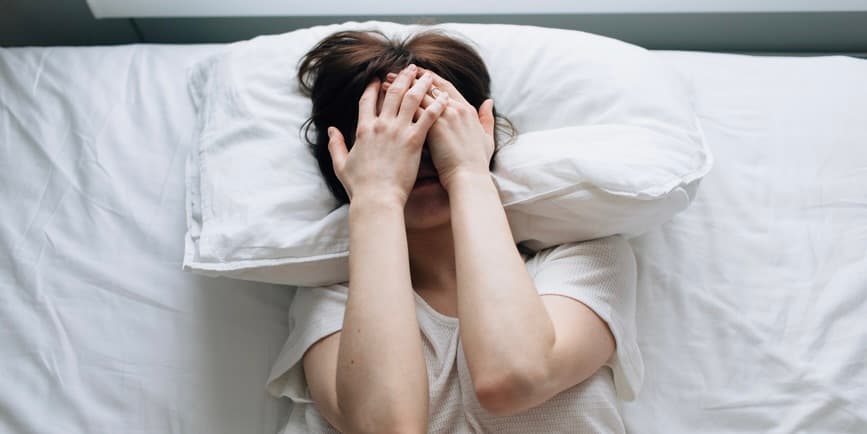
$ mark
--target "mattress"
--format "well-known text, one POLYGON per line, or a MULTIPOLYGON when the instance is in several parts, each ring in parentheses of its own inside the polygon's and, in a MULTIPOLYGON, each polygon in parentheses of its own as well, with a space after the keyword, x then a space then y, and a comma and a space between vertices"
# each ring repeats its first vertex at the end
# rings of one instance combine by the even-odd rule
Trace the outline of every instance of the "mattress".
POLYGON ((715 159, 715 167, 702 183, 692 207, 659 229, 633 240, 639 268, 638 331, 647 372, 640 398, 624 406, 627 427, 634 433, 867 433, 867 60, 842 57, 791 58, 661 51, 662 56, 695 84, 699 116, 715 159))
MULTIPOLYGON (((287 314, 293 288, 194 275, 181 271, 184 231, 184 158, 192 142, 193 110, 185 88, 185 66, 221 47, 215 45, 131 45, 110 47, 0 49, 0 407, 0 432, 83 433, 276 433, 289 413, 289 401, 270 398, 263 389, 271 366, 288 334, 287 314)), ((694 83, 699 114, 717 162, 690 208, 660 228, 633 240, 639 267, 639 343, 647 365, 644 388, 636 401, 622 404, 627 429, 634 433, 867 432, 867 161, 867 61, 841 57, 791 58, 680 52, 657 53, 694 83)))

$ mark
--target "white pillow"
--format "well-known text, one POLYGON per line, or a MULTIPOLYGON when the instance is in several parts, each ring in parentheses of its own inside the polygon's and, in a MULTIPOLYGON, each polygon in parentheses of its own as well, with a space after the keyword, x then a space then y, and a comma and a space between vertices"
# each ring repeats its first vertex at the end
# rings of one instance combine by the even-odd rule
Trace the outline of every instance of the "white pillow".
MULTIPOLYGON (((577 31, 513 25, 448 23, 435 25, 475 45, 490 71, 492 95, 498 112, 512 120, 520 134, 514 144, 499 150, 492 176, 497 185, 516 241, 536 250, 558 244, 621 234, 635 236, 664 222, 688 206, 712 161, 695 114, 690 84, 645 49, 613 39, 577 31)), ((225 51, 195 64, 189 71, 189 88, 199 115, 195 144, 187 162, 188 228, 183 269, 211 275, 304 286, 325 285, 348 280, 348 241, 347 206, 337 207, 299 130, 311 111, 311 101, 300 93, 295 76, 298 59, 326 35, 342 30, 380 29, 387 35, 407 35, 427 26, 372 21, 320 26, 230 44, 225 51)))

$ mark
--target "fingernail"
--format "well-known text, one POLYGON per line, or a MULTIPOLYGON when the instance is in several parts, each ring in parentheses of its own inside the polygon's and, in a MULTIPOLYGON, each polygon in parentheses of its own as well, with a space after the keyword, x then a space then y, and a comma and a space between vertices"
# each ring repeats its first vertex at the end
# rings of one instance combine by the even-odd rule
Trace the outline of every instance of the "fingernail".
POLYGON ((417 68, 415 64, 410 64, 408 67, 408 68, 410 72, 414 72, 418 69, 417 68))
POLYGON ((333 134, 333 127, 328 127, 327 130, 327 134, 330 140, 332 138, 333 134))

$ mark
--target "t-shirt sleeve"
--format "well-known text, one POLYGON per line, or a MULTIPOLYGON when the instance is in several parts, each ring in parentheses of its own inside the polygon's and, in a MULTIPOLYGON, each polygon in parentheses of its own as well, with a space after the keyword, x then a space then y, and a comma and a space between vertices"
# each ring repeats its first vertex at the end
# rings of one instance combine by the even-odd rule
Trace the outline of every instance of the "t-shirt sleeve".
POLYGON ((266 387, 269 393, 275 397, 285 396, 298 403, 312 403, 303 368, 302 358, 307 349, 319 340, 342 329, 344 313, 348 294, 348 287, 343 283, 329 286, 319 287, 302 287, 297 289, 289 308, 289 335, 271 371, 266 387))
POLYGON ((635 317, 637 273, 635 259, 631 246, 619 235, 584 242, 564 244, 541 250, 527 262, 527 268, 540 295, 553 294, 570 297, 585 304, 607 323, 616 341, 616 350, 605 364, 612 369, 615 391, 621 400, 633 400, 641 388, 644 372, 643 360, 637 344, 635 317))

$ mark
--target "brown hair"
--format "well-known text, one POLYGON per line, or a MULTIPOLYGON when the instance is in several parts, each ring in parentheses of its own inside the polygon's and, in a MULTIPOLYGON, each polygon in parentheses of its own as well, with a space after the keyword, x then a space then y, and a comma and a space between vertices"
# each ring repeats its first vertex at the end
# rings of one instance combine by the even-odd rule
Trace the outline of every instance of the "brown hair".
MULTIPOLYGON (((327 36, 300 59, 297 77, 301 91, 313 100, 312 114, 302 126, 303 137, 311 148, 330 190, 341 204, 349 203, 347 194, 334 172, 328 148, 327 126, 336 126, 346 139, 347 148, 351 149, 354 142, 358 116, 358 102, 367 84, 377 76, 383 82, 388 72, 398 72, 411 63, 433 71, 453 84, 468 102, 478 109, 484 100, 490 97, 490 76, 481 57, 471 45, 447 34, 440 29, 428 29, 406 37, 403 41, 391 40, 380 30, 352 31, 340 31, 327 36), (315 140, 310 141, 309 134, 312 125, 316 130, 315 140)), ((497 134, 505 128, 511 141, 516 136, 516 129, 509 120, 499 115, 494 108, 495 123, 495 153, 500 149, 497 134)), ((493 157, 489 169, 493 171, 493 157)))

